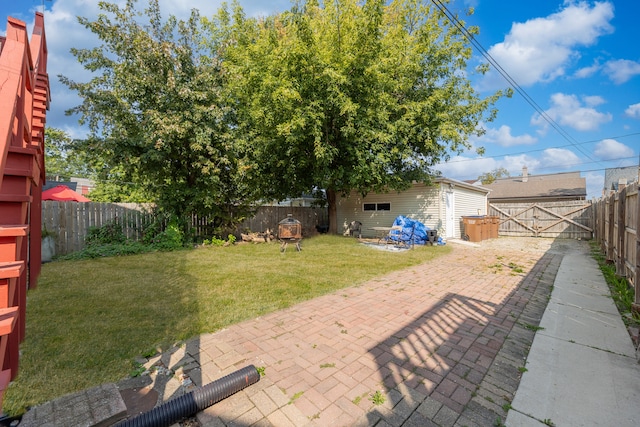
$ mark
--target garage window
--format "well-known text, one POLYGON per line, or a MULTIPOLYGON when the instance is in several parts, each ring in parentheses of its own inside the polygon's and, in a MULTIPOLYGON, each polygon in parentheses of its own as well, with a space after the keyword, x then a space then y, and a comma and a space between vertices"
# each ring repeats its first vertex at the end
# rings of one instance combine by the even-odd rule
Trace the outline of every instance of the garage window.
POLYGON ((363 206, 363 211, 390 211, 390 203, 364 203, 363 206))

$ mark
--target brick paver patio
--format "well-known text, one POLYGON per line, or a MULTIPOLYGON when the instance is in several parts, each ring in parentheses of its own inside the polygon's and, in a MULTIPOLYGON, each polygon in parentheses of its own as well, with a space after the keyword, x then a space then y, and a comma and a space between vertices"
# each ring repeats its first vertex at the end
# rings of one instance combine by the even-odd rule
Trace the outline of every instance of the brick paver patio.
POLYGON ((250 364, 265 368, 266 375, 257 383, 199 413, 196 418, 201 426, 401 426, 487 426, 503 420, 517 388, 526 355, 547 302, 562 255, 553 239, 499 238, 477 246, 451 243, 454 251, 431 262, 382 277, 189 341, 186 346, 164 355, 170 368, 180 367, 196 385, 203 385, 250 364))

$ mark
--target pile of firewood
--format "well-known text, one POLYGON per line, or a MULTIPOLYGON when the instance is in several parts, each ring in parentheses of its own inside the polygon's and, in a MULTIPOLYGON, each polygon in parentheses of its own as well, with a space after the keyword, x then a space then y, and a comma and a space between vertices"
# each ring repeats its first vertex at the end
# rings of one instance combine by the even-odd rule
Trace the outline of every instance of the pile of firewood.
POLYGON ((257 232, 241 233, 241 238, 243 242, 264 243, 269 243, 275 240, 275 235, 268 228, 265 232, 257 232))

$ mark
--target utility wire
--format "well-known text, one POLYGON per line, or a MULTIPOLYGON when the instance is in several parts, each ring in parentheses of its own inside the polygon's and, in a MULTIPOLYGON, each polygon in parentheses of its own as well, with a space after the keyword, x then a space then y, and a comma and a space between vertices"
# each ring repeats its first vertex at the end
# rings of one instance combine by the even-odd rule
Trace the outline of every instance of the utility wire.
POLYGON ((548 115, 524 89, 516 82, 475 38, 464 26, 450 10, 439 0, 432 0, 432 2, 462 33, 467 39, 489 62, 518 93, 524 98, 526 102, 530 104, 539 115, 557 131, 560 135, 585 156, 591 160, 597 162, 586 152, 582 150, 576 140, 548 115))
MULTIPOLYGON (((602 167, 602 168, 591 169, 581 170, 580 173, 595 172, 601 172, 611 168, 602 167)), ((538 171, 551 170, 555 169, 555 167, 550 166, 548 167, 544 167, 535 169, 538 171)), ((627 160, 636 159, 636 155, 632 157, 629 157, 617 159, 613 159, 610 161, 621 160, 627 160)), ((636 165, 632 165, 628 166, 619 166, 615 168, 633 167, 636 165)), ((471 180, 472 179, 477 180, 478 177, 474 176, 467 179, 471 180)), ((587 162, 585 163, 575 164, 577 165, 595 163, 593 162, 587 162)), ((556 172, 559 173, 570 173, 571 171, 567 172, 556 172)), ((459 180, 465 180, 464 178, 459 180)), ((575 165, 570 165, 573 166, 575 165)))
MULTIPOLYGON (((544 151, 551 149, 557 149, 571 147, 575 147, 575 145, 582 145, 589 144, 601 141, 605 139, 620 139, 628 137, 640 135, 640 132, 628 134, 608 137, 606 137, 588 141, 578 142, 575 144, 570 144, 558 146, 543 148, 529 150, 512 153, 482 157, 475 158, 461 159, 456 162, 464 162, 481 160, 488 159, 492 159, 509 156, 513 156, 532 153, 544 151)), ((591 159, 590 160, 595 163, 602 162, 591 159)), ((624 158, 625 160, 628 158, 624 158)))

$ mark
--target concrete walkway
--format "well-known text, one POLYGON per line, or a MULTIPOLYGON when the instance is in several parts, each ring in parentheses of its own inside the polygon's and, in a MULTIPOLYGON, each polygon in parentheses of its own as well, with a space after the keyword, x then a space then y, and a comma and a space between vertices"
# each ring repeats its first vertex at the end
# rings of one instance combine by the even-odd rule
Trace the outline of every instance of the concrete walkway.
POLYGON ((635 349, 613 301, 604 278, 596 263, 590 257, 584 245, 568 247, 556 277, 550 301, 540 324, 541 328, 535 336, 526 365, 527 370, 524 374, 507 418, 507 426, 528 426, 535 427, 553 424, 559 426, 640 426, 640 366, 636 360, 635 349))
MULTIPOLYGON (((144 363, 155 370, 151 375, 117 384, 127 412, 113 402, 114 412, 99 419, 91 414, 84 425, 112 425, 114 418, 131 416, 251 364, 266 370, 261 381, 184 421, 183 426, 459 426, 538 425, 547 419, 558 425, 631 425, 632 410, 640 399, 638 369, 628 335, 618 316, 599 305, 587 306, 586 300, 609 300, 595 261, 588 256, 588 242, 521 238, 502 238, 476 245, 451 242, 454 251, 434 261, 385 276, 210 334, 202 335, 144 363), (575 423, 583 402, 607 414, 607 424, 575 423), (574 350, 567 357, 561 352, 570 345, 598 355, 590 359, 574 350), (594 381, 584 371, 599 371, 607 379, 594 381), (569 284, 588 284, 586 289, 576 292, 569 284), (567 374, 578 367, 584 367, 581 377, 567 374), (548 312, 556 312, 556 321, 544 312, 549 302, 548 312), (536 331, 542 318, 544 330, 536 331)), ((86 400, 86 394, 63 397, 26 413, 21 426, 60 425, 55 409, 71 399, 86 400)))

